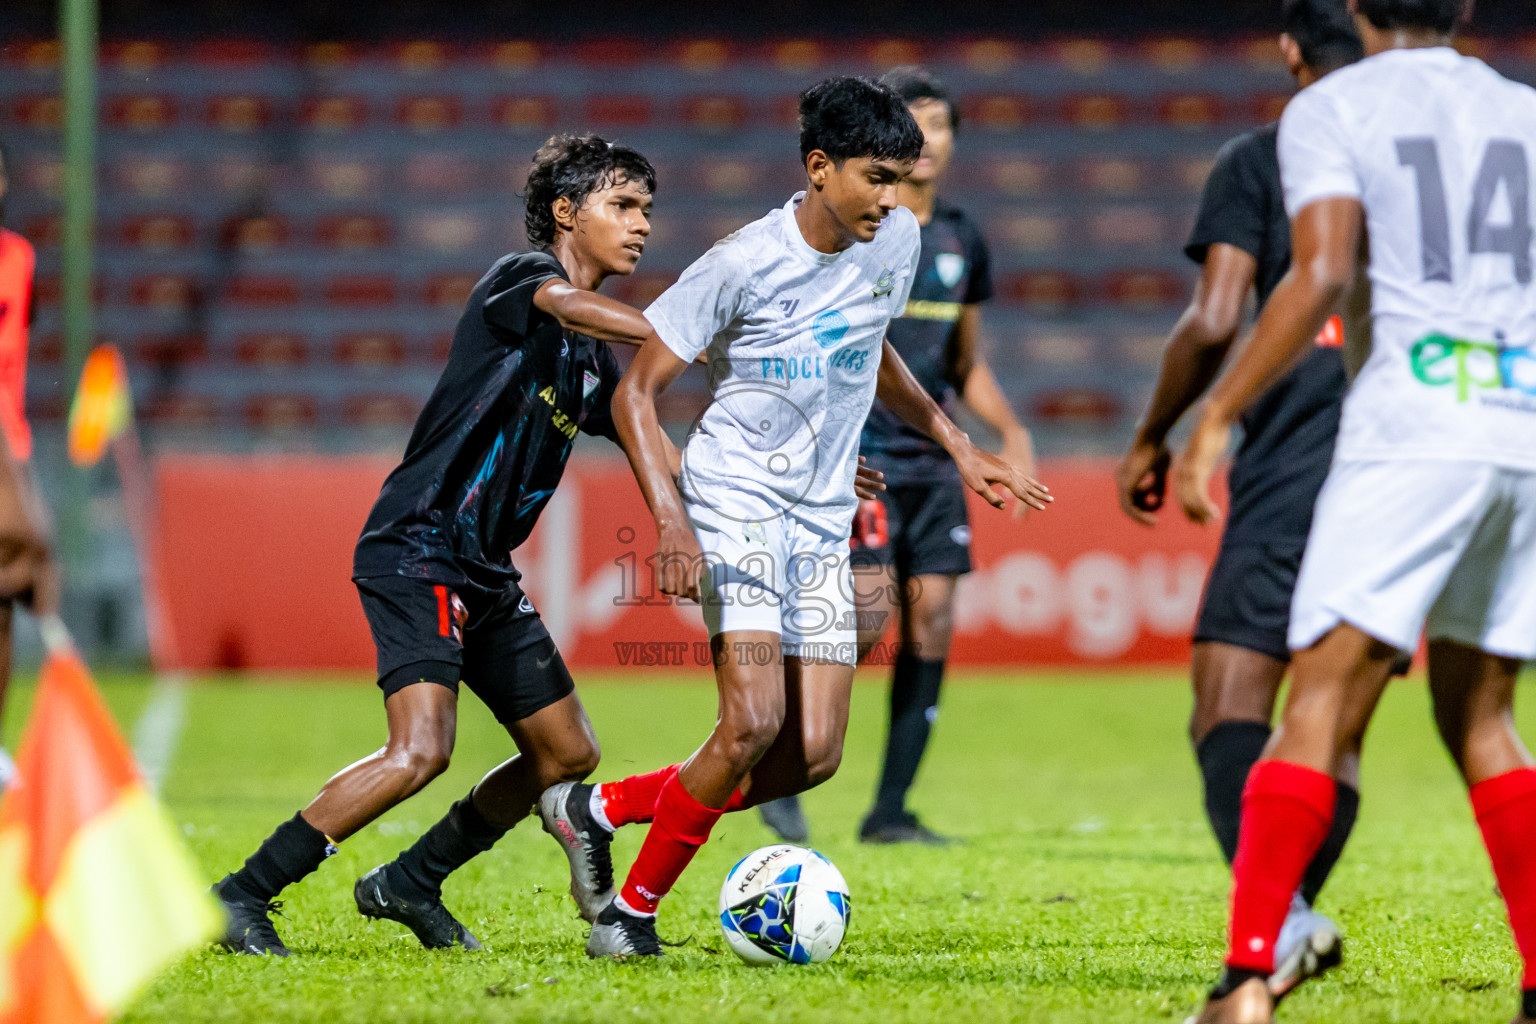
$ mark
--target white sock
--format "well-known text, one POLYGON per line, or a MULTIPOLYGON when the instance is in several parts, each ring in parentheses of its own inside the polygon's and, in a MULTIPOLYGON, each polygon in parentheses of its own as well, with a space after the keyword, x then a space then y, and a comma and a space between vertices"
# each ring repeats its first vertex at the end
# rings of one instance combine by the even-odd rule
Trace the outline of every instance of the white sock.
POLYGON ((611 834, 617 830, 607 817, 601 795, 601 785, 592 786, 589 801, 589 814, 597 824, 611 834))
POLYGON ((646 918, 655 919, 656 913, 648 913, 637 910, 629 906, 620 893, 615 896, 613 902, 615 907, 621 911, 631 916, 642 919, 646 918))

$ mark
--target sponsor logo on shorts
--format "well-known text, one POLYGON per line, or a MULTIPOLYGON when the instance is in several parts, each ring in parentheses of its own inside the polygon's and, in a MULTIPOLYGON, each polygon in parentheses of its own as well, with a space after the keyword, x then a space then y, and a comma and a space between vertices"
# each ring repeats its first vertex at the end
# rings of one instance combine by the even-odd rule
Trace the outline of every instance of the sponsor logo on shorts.
POLYGON ((526 614, 531 614, 535 613, 535 608, 529 597, 525 594, 521 598, 518 605, 518 612, 526 614))
POLYGON ((1515 347, 1504 344, 1503 340, 1488 342, 1452 338, 1442 334, 1432 334, 1416 342, 1409 352, 1410 368, 1416 379, 1431 387, 1455 387, 1457 402, 1469 402, 1474 392, 1505 391, 1536 397, 1536 354, 1529 346, 1515 347))
POLYGON ((837 310, 827 310, 816 317, 812 324, 813 339, 823 348, 831 348, 844 338, 851 326, 846 316, 837 310))
POLYGON ((950 539, 957 545, 964 547, 968 547, 971 543, 972 536, 970 527, 966 525, 959 525, 950 529, 949 534, 950 539))
POLYGON ((583 370, 583 398, 589 397, 596 389, 599 385, 600 381, 599 375, 590 370, 583 370))

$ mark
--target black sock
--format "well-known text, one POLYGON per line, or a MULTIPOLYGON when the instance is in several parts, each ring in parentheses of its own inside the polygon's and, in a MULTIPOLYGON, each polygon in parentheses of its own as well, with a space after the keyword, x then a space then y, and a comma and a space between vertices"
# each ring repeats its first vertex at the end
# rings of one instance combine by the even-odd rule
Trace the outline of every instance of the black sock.
POLYGON ((440 897, 442 883, 452 872, 477 855, 489 849, 509 830, 489 822, 474 805, 472 793, 452 805, 446 815, 389 865, 392 881, 405 884, 424 894, 440 897))
POLYGON ((1259 759, 1272 731, 1266 723, 1247 721, 1224 721, 1217 724, 1197 745, 1196 754, 1204 781, 1204 800, 1206 813, 1226 861, 1230 864, 1235 857, 1238 841, 1243 790, 1250 770, 1259 759))
POLYGON ((336 852, 336 848, 323 833, 308 823, 301 815, 296 813, 294 817, 280 825, 246 861, 243 867, 230 876, 231 882, 254 898, 264 902, 271 900, 285 888, 312 873, 327 857, 336 852))
POLYGON ((1336 783, 1336 801, 1334 818, 1330 831, 1306 871, 1301 886, 1301 894, 1309 906, 1313 904, 1339 859, 1357 818, 1359 805, 1359 793, 1355 788, 1343 783, 1336 783))
POLYGON ((904 812, 906 795, 913 783, 937 713, 938 698, 945 667, 945 660, 928 660, 904 652, 897 655, 892 677, 890 703, 890 725, 883 771, 871 817, 878 821, 898 821, 904 812))
POLYGON ((1522 993, 1522 1016, 1529 1018, 1536 1019, 1536 988, 1524 989, 1522 993))
POLYGON ((1267 975, 1263 972, 1255 971, 1228 966, 1224 968, 1223 974, 1215 987, 1211 990, 1210 997, 1214 999, 1221 999, 1228 995, 1238 987, 1246 982, 1255 978, 1267 980, 1267 975))

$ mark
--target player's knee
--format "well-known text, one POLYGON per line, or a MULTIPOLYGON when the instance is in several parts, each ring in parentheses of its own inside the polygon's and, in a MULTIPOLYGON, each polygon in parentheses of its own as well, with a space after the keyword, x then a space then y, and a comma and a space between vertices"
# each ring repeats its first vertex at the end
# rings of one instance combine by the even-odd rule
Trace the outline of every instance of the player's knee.
POLYGON ((585 742, 572 745, 547 762, 547 768, 542 774, 548 777, 540 780, 545 787, 568 781, 574 782, 584 780, 596 770, 600 761, 601 751, 596 739, 589 739, 585 742))
POLYGON ((834 743, 812 747, 808 746, 806 753, 806 776, 807 788, 817 786, 829 780, 836 774, 842 759, 842 743, 834 743))
POLYGON ((931 659, 947 658, 951 643, 953 620, 951 602, 933 602, 919 605, 912 609, 911 634, 912 640, 919 656, 931 659))
POLYGON ((750 770, 774 742, 783 723, 783 710, 758 709, 743 712, 721 720, 719 728, 724 756, 743 771, 750 770))
POLYGON ((451 753, 445 746, 435 743, 422 743, 405 746, 391 758, 391 766, 406 788, 414 793, 446 770, 449 766, 451 753))

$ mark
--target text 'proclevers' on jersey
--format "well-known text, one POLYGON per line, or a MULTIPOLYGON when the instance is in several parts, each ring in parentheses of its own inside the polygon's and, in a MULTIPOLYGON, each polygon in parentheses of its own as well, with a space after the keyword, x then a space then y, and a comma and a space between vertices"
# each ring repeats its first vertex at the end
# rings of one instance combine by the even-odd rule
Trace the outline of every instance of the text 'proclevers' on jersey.
POLYGON ((887 324, 905 307, 920 253, 920 231, 913 213, 900 206, 888 215, 873 240, 830 255, 807 244, 794 217, 802 192, 783 206, 715 244, 645 311, 661 339, 680 358, 690 362, 706 349, 713 401, 691 433, 684 450, 682 488, 685 499, 741 520, 766 520, 790 513, 833 535, 847 536, 857 501, 853 488, 860 433, 873 399, 887 324))
POLYGON ((1294 216, 1317 201, 1339 197, 1360 199, 1367 210, 1374 331, 1372 351, 1346 400, 1336 460, 1455 459, 1536 470, 1536 286, 1533 282, 1532 168, 1536 163, 1536 90, 1507 80, 1480 61, 1444 47, 1387 51, 1329 75, 1295 97, 1282 118, 1279 150, 1288 211, 1294 216))

